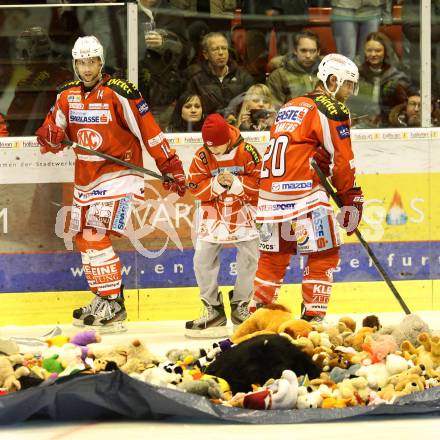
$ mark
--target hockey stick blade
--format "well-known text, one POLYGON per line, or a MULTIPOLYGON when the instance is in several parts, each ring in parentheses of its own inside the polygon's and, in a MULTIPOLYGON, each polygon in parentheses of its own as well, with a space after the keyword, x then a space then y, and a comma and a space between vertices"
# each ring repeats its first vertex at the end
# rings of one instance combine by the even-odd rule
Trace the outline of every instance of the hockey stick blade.
POLYGON ((155 172, 136 165, 122 160, 113 156, 101 152, 84 146, 72 141, 68 140, 64 140, 63 143, 73 148, 76 148, 82 151, 87 152, 118 164, 134 170, 163 181, 171 181, 174 180, 167 176, 164 176, 155 172))
MULTIPOLYGON (((353 231, 360 243, 373 262, 378 271, 407 315, 412 313, 399 293, 380 262, 367 242, 366 242, 358 228, 353 231)), ((318 175, 318 176, 322 184, 327 192, 339 208, 344 207, 342 202, 330 184, 320 168, 313 158, 310 163, 318 175)))

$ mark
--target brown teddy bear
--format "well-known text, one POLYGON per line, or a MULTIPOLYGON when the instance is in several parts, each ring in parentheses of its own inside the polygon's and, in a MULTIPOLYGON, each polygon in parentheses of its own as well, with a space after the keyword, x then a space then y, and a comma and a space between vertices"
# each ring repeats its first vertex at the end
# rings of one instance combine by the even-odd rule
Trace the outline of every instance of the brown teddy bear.
POLYGON ((30 375, 30 370, 22 365, 14 370, 14 366, 22 364, 23 360, 23 356, 19 354, 16 354, 8 356, 0 355, 0 388, 4 388, 9 392, 17 391, 21 389, 21 385, 19 381, 20 377, 30 375))
POLYGON ((430 336, 427 332, 423 332, 416 338, 421 345, 419 347, 415 348, 409 340, 402 341, 401 348, 404 353, 409 354, 410 358, 413 359, 416 365, 423 365, 427 369, 435 369, 440 366, 440 338, 437 336, 430 336))
POLYGON ((136 339, 129 344, 127 354, 127 362, 119 368, 127 374, 134 373, 141 373, 148 368, 159 364, 159 361, 148 349, 140 340, 136 339))
POLYGON ((312 326, 304 320, 294 320, 291 312, 286 306, 279 304, 269 304, 255 311, 247 320, 242 323, 230 338, 233 343, 237 344, 253 337, 263 334, 286 333, 294 339, 301 336, 306 336, 312 330, 312 326))

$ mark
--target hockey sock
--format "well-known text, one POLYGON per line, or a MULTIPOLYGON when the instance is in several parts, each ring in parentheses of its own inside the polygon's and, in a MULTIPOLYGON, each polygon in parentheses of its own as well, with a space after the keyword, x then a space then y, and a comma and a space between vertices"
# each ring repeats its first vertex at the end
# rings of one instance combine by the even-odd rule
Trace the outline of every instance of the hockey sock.
POLYGON ((90 259, 91 271, 100 296, 110 299, 117 299, 121 289, 122 280, 121 265, 119 257, 114 252, 112 246, 101 250, 96 250, 92 249, 87 251, 90 259))
POLYGON ((290 261, 291 255, 286 253, 271 253, 262 251, 260 254, 256 276, 254 282, 254 289, 253 302, 258 303, 269 304, 275 302, 278 297, 280 288, 282 284, 286 269, 290 261))
POLYGON ((304 309, 304 313, 309 316, 325 316, 328 307, 328 303, 331 295, 333 282, 333 273, 339 262, 339 248, 335 248, 328 251, 308 255, 307 264, 304 271, 302 286, 302 293, 304 309))
POLYGON ((81 252, 81 256, 84 273, 87 281, 89 285, 90 289, 94 294, 98 294, 98 288, 96 287, 96 283, 91 270, 90 259, 87 253, 85 252, 81 252))

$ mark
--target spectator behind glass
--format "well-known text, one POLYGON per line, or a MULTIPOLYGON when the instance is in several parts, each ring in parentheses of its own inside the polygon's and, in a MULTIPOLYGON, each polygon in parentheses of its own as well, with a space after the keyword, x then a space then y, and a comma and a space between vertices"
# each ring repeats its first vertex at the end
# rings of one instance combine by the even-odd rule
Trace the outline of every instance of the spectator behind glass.
POLYGON ((188 83, 187 89, 190 93, 197 94, 202 97, 202 103, 205 114, 209 114, 217 112, 222 113, 226 117, 233 113, 229 106, 232 99, 244 92, 252 85, 254 81, 252 77, 238 66, 236 62, 229 57, 229 46, 226 38, 222 33, 213 32, 204 36, 202 40, 202 50, 204 61, 197 66, 193 71, 188 83))
POLYGON ((43 122, 47 113, 55 100, 57 86, 73 78, 73 74, 53 55, 50 42, 47 33, 42 27, 36 26, 23 31, 17 39, 16 44, 16 55, 19 61, 15 69, 21 70, 22 79, 17 83, 14 96, 9 106, 6 117, 10 136, 25 136, 33 135, 35 131, 43 122))
POLYGON ((276 114, 274 107, 271 93, 268 87, 263 84, 255 84, 249 88, 244 97, 239 114, 238 115, 236 126, 241 130, 246 131, 260 131, 269 130, 274 121, 276 114))
MULTIPOLYGON (((389 115, 389 123, 391 127, 421 127, 421 102, 420 91, 418 86, 413 85, 408 88, 406 101, 393 107, 389 115)), ((436 104, 435 99, 433 99, 431 109, 431 126, 440 126, 440 112, 436 104)))
POLYGON ((344 55, 352 60, 358 59, 363 60, 362 49, 366 40, 367 35, 373 32, 377 32, 381 21, 386 24, 392 24, 391 10, 392 6, 392 0, 331 0, 332 11, 331 22, 337 52, 344 55))
POLYGON ((167 129, 168 132, 193 132, 200 131, 203 124, 204 118, 203 110, 200 95, 194 94, 188 92, 184 92, 177 101, 171 119, 170 123, 167 129))
POLYGON ((6 137, 9 135, 6 124, 4 120, 3 116, 0 112, 0 137, 6 137))
POLYGON ((348 104, 352 114, 353 127, 362 128, 370 128, 387 126, 389 113, 394 106, 402 102, 405 98, 405 91, 409 83, 406 75, 396 67, 390 64, 390 60, 393 50, 391 42, 386 35, 379 32, 374 32, 368 35, 364 48, 365 54, 365 62, 359 67, 359 91, 357 96, 350 97, 348 104))
MULTIPOLYGON (((420 83, 420 0, 404 0, 402 6, 402 29, 404 37, 403 45, 404 49, 403 53, 403 57, 405 68, 412 82, 416 83, 420 83)), ((432 94, 439 96, 440 92, 440 52, 439 48, 440 38, 440 0, 433 0, 431 4, 431 76, 432 94)))
POLYGON ((167 0, 138 0, 139 10, 139 32, 143 41, 139 45, 139 50, 145 51, 139 55, 139 89, 148 103, 157 122, 164 127, 168 125, 173 111, 175 102, 185 88, 182 73, 186 67, 188 62, 189 45, 185 23, 180 11, 172 7, 167 0))
POLYGON ((308 31, 302 31, 295 36, 294 41, 294 45, 292 53, 285 56, 282 62, 282 66, 274 70, 268 77, 267 84, 274 98, 275 104, 279 107, 289 100, 293 98, 313 91, 318 80, 316 75, 320 59, 320 49, 319 38, 315 33, 308 31))

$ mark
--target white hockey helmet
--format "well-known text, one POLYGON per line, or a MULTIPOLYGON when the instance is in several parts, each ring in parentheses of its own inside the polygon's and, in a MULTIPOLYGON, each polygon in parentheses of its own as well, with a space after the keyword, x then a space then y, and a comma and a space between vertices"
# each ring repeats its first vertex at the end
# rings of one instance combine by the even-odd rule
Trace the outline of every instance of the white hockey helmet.
POLYGON ((78 77, 78 74, 75 63, 76 60, 98 57, 101 61, 103 68, 104 64, 104 51, 103 47, 99 41, 96 37, 92 35, 92 36, 79 37, 76 41, 74 45, 72 50, 73 64, 74 71, 78 77))
POLYGON ((323 83, 326 90, 334 97, 344 82, 345 81, 350 81, 354 83, 354 89, 353 94, 357 96, 359 85, 358 83, 359 79, 359 72, 355 63, 348 58, 340 54, 332 53, 325 56, 319 64, 317 76, 323 83), (327 86, 327 80, 330 75, 334 75, 337 79, 337 89, 331 93, 327 86))

